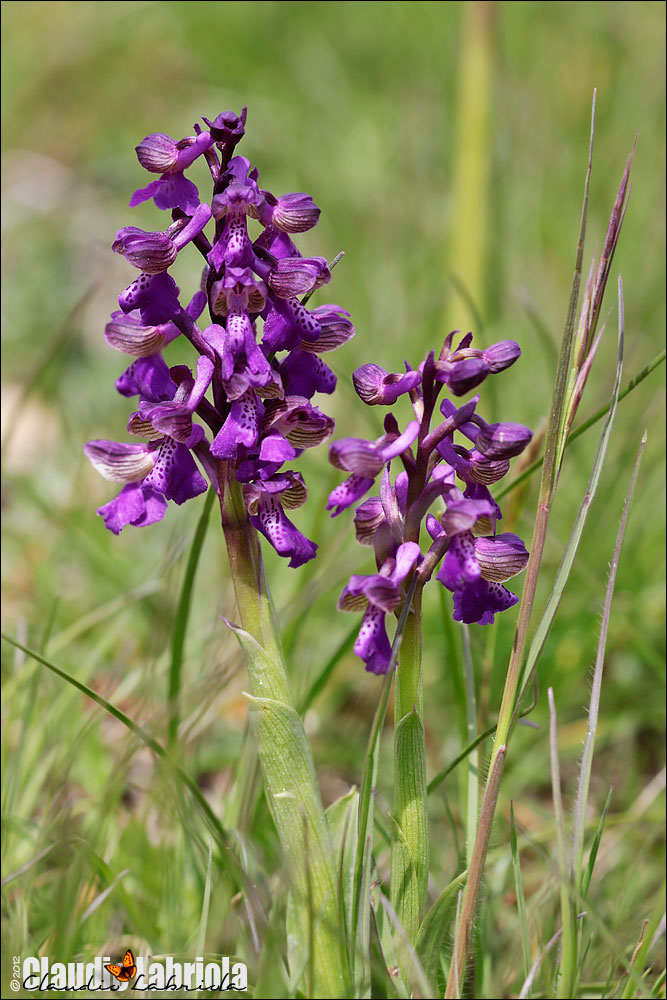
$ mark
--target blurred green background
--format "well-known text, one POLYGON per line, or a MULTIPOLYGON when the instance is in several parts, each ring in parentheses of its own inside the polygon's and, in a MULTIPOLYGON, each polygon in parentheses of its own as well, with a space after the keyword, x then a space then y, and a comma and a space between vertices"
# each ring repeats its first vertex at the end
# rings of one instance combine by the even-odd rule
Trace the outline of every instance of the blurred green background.
MULTIPOLYGON (((132 270, 109 250, 116 229, 128 224, 160 229, 164 220, 151 204, 128 210, 130 192, 147 182, 132 149, 150 131, 187 135, 198 117, 248 105, 247 134, 239 150, 257 165, 262 185, 276 193, 307 190, 323 210, 319 226, 298 242, 304 253, 345 256, 319 303, 332 300, 351 312, 358 336, 329 359, 340 378, 337 395, 320 401, 336 418, 338 435, 376 436, 381 416, 357 401, 349 377, 356 366, 372 360, 391 370, 416 363, 452 329, 474 329, 478 346, 509 336, 523 344, 520 362, 483 389, 482 414, 539 427, 548 406, 574 262, 594 87, 599 96, 586 261, 599 249, 625 160, 639 131, 631 197, 609 290, 607 331, 580 412, 582 418, 609 401, 616 353, 615 275, 623 275, 626 313, 625 383, 664 347, 664 5, 660 3, 391 3, 7 2, 3 3, 3 209, 4 630, 45 654, 120 706, 162 740, 170 626, 201 501, 170 509, 162 525, 111 537, 94 511, 115 492, 83 459, 82 444, 91 437, 123 438, 128 408, 112 387, 125 359, 105 346, 101 330, 132 270)), ((524 835, 529 916, 546 940, 557 894, 548 855, 553 835, 545 719, 546 686, 554 686, 560 721, 566 804, 574 786, 605 582, 634 455, 645 427, 649 440, 618 576, 608 648, 592 799, 597 813, 614 783, 609 837, 601 858, 597 909, 620 948, 630 948, 649 909, 660 871, 664 781, 664 373, 661 367, 621 404, 593 512, 540 669, 539 729, 519 729, 507 768, 489 876, 489 995, 503 996, 520 955, 506 836, 510 798, 524 835)), ((138 741, 72 689, 5 645, 5 871, 29 865, 6 889, 3 938, 12 952, 74 955, 142 940, 153 954, 189 952, 199 922, 207 840, 173 784, 138 741), (126 868, 130 874, 83 920, 90 903, 126 868)), ((223 818, 244 729, 243 669, 219 615, 234 615, 225 554, 213 517, 203 558, 186 650, 182 760, 223 818)), ((370 552, 355 545, 349 513, 331 522, 323 511, 327 493, 339 479, 322 448, 301 462, 312 499, 294 520, 322 546, 317 563, 296 572, 266 554, 297 690, 303 692, 355 622, 333 608, 349 572, 370 572, 370 552)), ((378 685, 348 652, 306 718, 327 803, 358 781, 378 685)), ((432 775, 457 754, 463 738, 436 592, 426 598, 426 719, 432 775)), ((586 484, 598 439, 592 429, 569 450, 547 544, 540 599, 545 600, 586 484)), ((472 629, 482 728, 495 720, 513 627, 513 611, 499 624, 493 649, 485 629, 472 629)), ((460 849, 459 780, 454 776, 433 801, 435 889, 455 874, 460 849)), ((207 950, 244 952, 243 914, 221 893, 213 896, 207 950)), ((267 887, 275 893, 276 844, 261 808, 247 833, 267 887)), ((528 541, 538 485, 534 479, 524 497, 505 507, 512 524, 528 541)), ((198 285, 200 264, 194 252, 173 269, 185 296, 198 285)), ((391 787, 391 750, 388 742, 379 791, 391 787)), ((173 358, 191 360, 179 344, 173 358)))

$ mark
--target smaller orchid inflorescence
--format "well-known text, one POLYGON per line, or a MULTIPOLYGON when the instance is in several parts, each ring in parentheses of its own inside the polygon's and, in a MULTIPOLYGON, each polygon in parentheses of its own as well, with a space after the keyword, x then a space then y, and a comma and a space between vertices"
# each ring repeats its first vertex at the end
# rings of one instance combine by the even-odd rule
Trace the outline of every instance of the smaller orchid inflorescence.
POLYGON ((416 372, 407 365, 405 374, 389 374, 376 364, 365 364, 354 373, 353 382, 359 397, 369 405, 393 405, 402 394, 409 394, 415 416, 402 431, 392 412, 384 418, 385 433, 374 442, 356 438, 343 438, 330 445, 331 464, 351 475, 330 494, 328 506, 334 517, 364 497, 380 475, 380 496, 368 498, 357 507, 354 519, 357 541, 374 548, 378 573, 352 576, 337 605, 341 611, 365 611, 354 649, 371 673, 386 674, 390 663, 391 649, 386 630, 385 615, 396 611, 406 600, 406 583, 414 569, 418 575, 417 587, 427 582, 440 562, 437 578, 453 595, 454 619, 466 623, 492 624, 496 613, 516 605, 518 599, 502 583, 523 570, 529 557, 521 538, 512 533, 496 533, 496 524, 503 515, 487 487, 507 474, 511 458, 521 453, 531 440, 532 432, 518 423, 486 423, 476 412, 479 395, 457 408, 449 398, 439 404, 445 422, 431 428, 438 396, 445 385, 453 396, 462 396, 481 384, 489 374, 505 370, 521 356, 518 343, 505 340, 481 351, 471 347, 472 334, 468 334, 453 348, 455 333, 449 334, 437 359, 432 351, 416 372), (420 547, 420 531, 423 520, 432 544, 423 556, 420 547), (391 461, 399 458, 403 468, 391 482, 391 461), (435 503, 441 509, 437 515, 429 511, 435 503))
POLYGON ((142 273, 119 295, 119 307, 104 330, 108 345, 136 359, 115 383, 120 395, 139 398, 127 426, 129 433, 144 439, 143 443, 89 442, 84 451, 103 477, 124 484, 119 496, 99 509, 108 529, 117 534, 127 525, 144 526, 163 519, 169 499, 179 504, 206 491, 209 483, 193 458, 220 493, 223 473, 242 484, 249 520, 295 568, 314 557, 317 548, 288 519, 284 510, 301 506, 308 496, 300 473, 282 468, 305 449, 326 441, 334 430, 334 421, 310 402, 316 392, 333 393, 337 378, 319 355, 345 344, 355 333, 347 313, 334 304, 307 310, 304 300, 331 278, 325 257, 303 258, 290 237, 315 227, 321 212, 308 194, 294 193, 276 197, 258 186, 258 172, 245 157, 233 154, 245 131, 246 109, 239 115, 226 111, 178 142, 161 132, 147 136, 136 149, 140 165, 160 177, 133 194, 131 207, 152 198, 158 208, 171 211, 172 222, 164 232, 147 232, 132 226, 119 230, 112 248, 142 273), (200 289, 183 309, 177 286, 168 271, 182 249, 191 243, 206 260, 200 289), (184 365, 167 366, 162 349, 182 334, 198 352, 195 371, 184 365), (214 184, 210 202, 200 202, 198 189, 183 173, 201 156, 206 161, 214 184), (258 222, 260 231, 253 242, 248 230, 248 218, 258 222), (206 308, 211 321, 201 329, 196 322, 206 308), (205 231, 210 222, 214 228, 211 240, 205 231))

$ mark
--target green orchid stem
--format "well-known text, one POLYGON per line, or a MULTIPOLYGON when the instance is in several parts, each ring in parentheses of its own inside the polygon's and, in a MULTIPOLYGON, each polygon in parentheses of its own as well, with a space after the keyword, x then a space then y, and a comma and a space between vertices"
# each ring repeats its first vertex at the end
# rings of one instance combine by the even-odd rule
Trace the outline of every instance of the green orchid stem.
POLYGON ((348 973, 339 921, 338 884, 333 849, 320 796, 316 773, 301 717, 296 710, 288 676, 274 608, 265 575, 257 533, 249 521, 241 489, 224 462, 219 465, 221 519, 242 628, 232 626, 246 657, 250 687, 249 708, 252 731, 257 743, 268 803, 273 817, 290 879, 292 900, 300 943, 311 942, 310 953, 305 969, 305 995, 318 999, 347 996, 348 973))
MULTIPOLYGON (((427 899, 429 852, 427 813, 427 794, 424 728, 423 724, 421 594, 419 586, 413 598, 413 609, 408 616, 401 646, 395 680, 394 699, 395 734, 394 739, 394 823, 391 864, 391 901, 411 946, 416 943, 422 915, 427 899)), ((410 959, 407 948, 399 946, 398 957, 402 972, 408 982, 410 959)))

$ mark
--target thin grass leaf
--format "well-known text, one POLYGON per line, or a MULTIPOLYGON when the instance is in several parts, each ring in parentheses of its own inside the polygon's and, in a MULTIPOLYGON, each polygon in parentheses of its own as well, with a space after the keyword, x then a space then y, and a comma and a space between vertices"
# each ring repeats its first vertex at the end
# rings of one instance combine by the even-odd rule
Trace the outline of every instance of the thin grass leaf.
POLYGON ((359 629, 356 622, 333 653, 302 699, 299 705, 299 710, 302 715, 309 709, 330 678, 337 665, 352 646, 359 629))
POLYGON ((649 951, 655 942, 657 934, 665 915, 665 883, 663 882, 660 895, 649 918, 645 920, 639 940, 631 958, 628 970, 628 977, 621 995, 622 1000, 631 1000, 636 994, 638 987, 642 990, 644 971, 649 951))
POLYGON ((665 985, 667 978, 667 970, 663 970, 657 978, 650 995, 655 998, 663 997, 665 992, 665 985))
POLYGON ((587 864, 582 878, 581 887, 581 893, 583 897, 587 896, 605 824, 613 792, 613 786, 611 786, 608 793, 591 847, 587 864))
POLYGON ((97 910, 113 891, 116 886, 130 871, 130 869, 125 869, 118 874, 111 883, 102 893, 97 896, 80 917, 80 924, 84 923, 97 910))
POLYGON ((524 964, 524 977, 528 978, 530 967, 530 946, 525 898, 523 886, 514 812, 512 803, 510 803, 510 842, 518 913, 521 936, 522 951, 524 964))
POLYGON ((41 650, 51 658, 55 657, 74 641, 124 608, 156 593, 163 589, 164 584, 162 580, 151 580, 107 602, 81 617, 55 635, 41 650))
POLYGON ((381 736, 388 705, 393 678, 394 668, 417 583, 417 577, 414 573, 397 625, 393 640, 389 666, 383 682, 378 703, 369 736, 359 797, 359 815, 355 856, 353 889, 352 924, 352 937, 359 942, 359 959, 361 966, 360 970, 353 969, 353 982, 360 982, 361 995, 370 981, 370 867, 367 857, 372 856, 374 816, 374 791, 376 783, 381 736))
POLYGON ((201 916, 195 942, 195 955, 203 955, 205 950, 206 936, 208 924, 212 878, 212 841, 209 837, 209 845, 206 876, 205 882, 201 916))
POLYGON ((3 888, 29 871, 54 851, 62 848, 72 842, 68 839, 63 839, 51 844, 39 851, 31 858, 19 867, 2 878, 0 884, 3 888))
POLYGON ((429 783, 427 787, 427 793, 431 794, 456 768, 461 763, 486 739, 495 734, 497 726, 490 727, 476 737, 470 744, 465 747, 449 765, 438 773, 429 783))
POLYGON ((384 894, 380 894, 380 902, 390 921, 395 935, 400 943, 400 950, 405 952, 408 956, 410 975, 412 982, 412 994, 413 996, 415 987, 423 997, 431 997, 434 993, 432 986, 427 977, 415 948, 410 941, 406 931, 403 927, 390 901, 384 894))
MULTIPOLYGON (((663 350, 625 385, 619 394, 619 403, 644 381, 654 370, 667 359, 667 351, 663 350)), ((528 466, 516 477, 494 494, 494 499, 499 500, 518 486, 542 466, 544 461, 544 455, 528 466)), ((599 409, 570 433, 566 443, 566 448, 584 433, 608 414, 611 404, 607 404, 599 409)))
POLYGON ((99 277, 92 281, 81 296, 72 307, 53 337, 47 344, 46 349, 29 372, 23 384, 21 392, 11 412, 3 422, 4 432, 0 454, 0 458, 4 460, 19 423, 21 414, 28 400, 39 384, 43 376, 58 355, 74 337, 77 331, 76 325, 97 289, 102 283, 103 278, 99 277))
POLYGON ((455 916, 459 894, 465 884, 468 871, 464 871, 446 886, 428 911, 421 925, 416 946, 416 950, 427 978, 436 986, 437 973, 439 966, 440 955, 448 939, 452 922, 455 916))
POLYGON ((553 936, 535 960, 532 965, 519 994, 519 1000, 526 1000, 530 995, 535 978, 544 959, 562 936, 562 929, 559 929, 553 936))
POLYGON ((627 494, 609 572, 603 608, 589 707, 587 733, 582 754, 577 793, 575 803, 575 816, 572 853, 575 878, 581 890, 583 875, 584 828, 590 782, 602 684, 605 652, 613 596, 617 572, 631 504, 633 499, 646 440, 645 432, 640 445, 627 494))
POLYGON ((476 895, 481 881, 490 838, 494 814, 507 751, 507 746, 496 746, 489 768, 489 772, 482 800, 477 834, 466 886, 463 891, 461 906, 457 910, 454 939, 454 951, 445 996, 447 998, 459 997, 461 989, 461 978, 464 972, 468 951, 468 943, 477 899, 476 895), (470 879, 474 879, 476 889, 473 897, 465 895, 470 879))
MULTIPOLYGON (((467 811, 466 828, 466 867, 469 867, 476 834, 479 810, 479 756, 476 749, 473 749, 468 757, 467 811)), ((466 708, 466 724, 468 745, 474 742, 477 728, 477 711, 474 673, 470 645, 469 629, 465 624, 462 628, 465 678, 466 708)))
POLYGON ((358 815, 359 791, 353 787, 328 807, 325 813, 338 866, 340 911, 341 926, 344 930, 346 943, 350 952, 354 944, 349 939, 349 930, 352 924, 352 910, 355 842, 352 832, 356 829, 358 815))
POLYGON ((248 896, 249 903, 254 903, 255 913, 261 915, 261 909, 250 884, 234 853, 227 833, 194 780, 170 755, 167 750, 144 729, 118 708, 91 688, 51 662, 36 651, 24 646, 4 633, 0 633, 0 637, 46 667, 56 675, 80 691, 119 721, 164 762, 183 785, 188 789, 215 839, 220 851, 221 858, 235 879, 240 882, 248 896))
POLYGON ((170 665, 167 694, 169 719, 168 724, 167 745, 172 750, 177 739, 180 716, 180 701, 181 679, 185 639, 190 613, 195 579, 216 493, 213 487, 209 487, 191 545, 173 624, 170 665))
POLYGON ((617 409, 623 361, 624 337, 624 317, 622 283, 619 275, 619 327, 616 375, 612 395, 611 405, 603 427, 587 488, 579 510, 549 598, 534 633, 525 662, 518 696, 516 700, 515 717, 524 695, 533 677, 534 671, 552 625, 571 571, 591 506, 597 490, 617 409))
POLYGON ((570 896, 571 867, 568 860, 569 854, 567 848, 562 798, 557 736, 557 720, 553 689, 549 687, 548 692, 549 714, 550 719, 549 734, 552 790, 560 885, 563 942, 558 980, 558 997, 567 1000, 574 996, 574 984, 576 976, 576 964, 577 940, 574 909, 570 896))

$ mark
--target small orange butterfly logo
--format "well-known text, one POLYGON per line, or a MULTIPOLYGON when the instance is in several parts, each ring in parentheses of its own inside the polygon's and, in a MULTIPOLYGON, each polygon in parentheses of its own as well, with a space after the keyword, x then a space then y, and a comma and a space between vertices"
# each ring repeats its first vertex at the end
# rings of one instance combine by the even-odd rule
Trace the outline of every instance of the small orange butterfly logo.
POLYGON ((137 971, 133 953, 128 949, 124 956, 122 966, 113 964, 105 965, 105 968, 120 982, 127 982, 135 977, 137 971))

